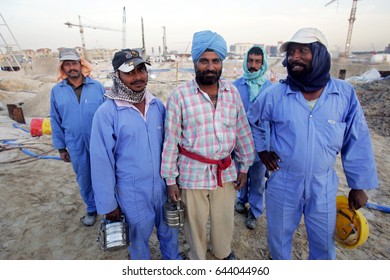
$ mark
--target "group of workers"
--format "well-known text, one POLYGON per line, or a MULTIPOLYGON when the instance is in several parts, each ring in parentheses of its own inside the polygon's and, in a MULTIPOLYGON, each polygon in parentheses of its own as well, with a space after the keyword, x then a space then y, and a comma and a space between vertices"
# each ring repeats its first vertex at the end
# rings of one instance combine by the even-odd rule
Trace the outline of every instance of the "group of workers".
POLYGON ((216 259, 237 260, 232 247, 235 211, 246 215, 246 226, 253 230, 266 205, 268 247, 271 259, 291 259, 293 235, 303 215, 309 243, 309 259, 336 259, 334 235, 336 220, 336 200, 338 180, 334 167, 339 152, 350 190, 348 199, 351 209, 358 209, 366 204, 367 198, 365 191, 379 186, 369 130, 360 103, 350 83, 330 77, 331 60, 325 36, 316 28, 301 28, 279 49, 286 53, 283 64, 287 69, 287 77, 273 85, 267 77, 268 59, 265 49, 258 46, 251 47, 244 57, 242 77, 232 82, 221 77, 224 60, 227 54, 227 44, 222 36, 209 30, 196 32, 193 36, 191 53, 196 77, 176 87, 165 104, 147 89, 149 64, 136 49, 124 49, 115 53, 113 60, 112 88, 106 92, 100 83, 89 77, 92 67, 73 49, 64 49, 60 51, 59 83, 52 88, 50 113, 54 148, 59 150, 62 160, 72 163, 87 211, 81 222, 86 226, 94 226, 98 214, 114 221, 124 215, 130 234, 129 258, 134 260, 151 259, 149 240, 155 227, 162 257, 167 260, 205 260, 210 242, 211 253, 216 259), (190 250, 185 257, 179 250, 178 229, 167 225, 164 221, 163 204, 167 201, 178 202, 180 199, 185 204, 186 218, 183 231, 190 250))

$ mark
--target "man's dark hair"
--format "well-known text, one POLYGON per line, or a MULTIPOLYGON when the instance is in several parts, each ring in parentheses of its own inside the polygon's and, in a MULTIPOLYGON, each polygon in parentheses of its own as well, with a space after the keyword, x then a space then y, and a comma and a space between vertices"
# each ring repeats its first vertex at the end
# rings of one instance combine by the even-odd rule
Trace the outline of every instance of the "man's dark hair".
POLYGON ((256 46, 255 46, 251 48, 248 53, 248 56, 252 54, 259 55, 263 56, 264 55, 262 49, 260 47, 256 46))

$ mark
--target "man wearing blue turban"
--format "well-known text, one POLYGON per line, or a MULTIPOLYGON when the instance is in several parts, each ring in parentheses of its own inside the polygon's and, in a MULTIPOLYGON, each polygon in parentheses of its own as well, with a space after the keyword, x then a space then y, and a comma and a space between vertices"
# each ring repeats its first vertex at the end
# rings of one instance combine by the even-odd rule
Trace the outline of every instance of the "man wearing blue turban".
POLYGON ((214 51, 222 61, 226 58, 227 52, 227 46, 226 42, 223 37, 215 32, 207 30, 205 31, 196 32, 193 37, 193 43, 191 52, 193 61, 196 62, 203 53, 208 49, 210 49, 214 51))
POLYGON ((254 159, 254 145, 252 136, 244 107, 237 89, 232 83, 220 78, 222 71, 222 62, 226 57, 227 49, 225 40, 218 34, 211 31, 203 31, 193 34, 192 56, 196 75, 195 79, 179 85, 168 99, 165 126, 165 135, 161 169, 161 174, 168 186, 168 196, 173 201, 183 200, 186 206, 186 220, 184 224, 184 234, 190 249, 188 256, 191 260, 206 260, 207 248, 207 225, 210 218, 210 234, 211 252, 216 258, 232 260, 236 259, 235 255, 231 248, 234 224, 234 206, 236 191, 242 187, 247 180, 247 172, 254 159), (231 153, 234 153, 236 165, 232 163, 231 153))

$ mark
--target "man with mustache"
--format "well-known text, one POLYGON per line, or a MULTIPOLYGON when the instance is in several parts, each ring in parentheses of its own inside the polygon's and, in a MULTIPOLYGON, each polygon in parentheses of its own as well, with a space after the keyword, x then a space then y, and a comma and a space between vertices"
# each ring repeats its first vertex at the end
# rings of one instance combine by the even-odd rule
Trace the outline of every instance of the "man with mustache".
POLYGON ((165 136, 162 160, 161 173, 168 186, 168 196, 173 201, 183 200, 186 206, 186 220, 184 224, 184 234, 190 249, 188 257, 192 260, 205 260, 207 252, 207 225, 210 218, 210 231, 211 253, 218 259, 236 260, 236 256, 231 248, 233 236, 234 218, 234 203, 237 190, 243 186, 247 179, 247 172, 254 159, 254 144, 243 104, 236 88, 229 82, 221 78, 223 64, 227 51, 226 41, 219 34, 207 30, 194 33, 192 44, 192 56, 196 75, 195 79, 178 86, 170 96, 167 103, 167 113, 165 125, 165 136), (237 168, 232 162, 231 156, 234 151, 237 168))
POLYGON ((336 197, 338 189, 338 178, 334 167, 337 156, 341 153, 341 160, 349 188, 349 205, 351 209, 358 209, 366 204, 367 196, 364 190, 376 188, 378 184, 374 155, 369 130, 360 104, 353 87, 348 82, 330 77, 331 58, 327 48, 327 41, 322 32, 315 28, 302 28, 295 33, 291 39, 281 45, 280 51, 287 52, 283 64, 287 69, 287 78, 269 88, 256 101, 248 112, 248 118, 252 128, 256 149, 262 161, 272 173, 267 181, 266 198, 268 237, 268 245, 272 259, 291 259, 292 240, 294 232, 298 226, 303 215, 309 243, 309 259, 336 259, 334 235, 336 222, 336 197), (270 148, 267 147, 265 132, 262 126, 264 122, 270 122, 270 148))
MULTIPOLYGON (((263 91, 273 83, 265 77, 268 69, 268 57, 266 52, 261 46, 254 46, 249 49, 244 58, 243 65, 244 75, 233 82, 233 83, 238 89, 246 111, 248 111, 250 107, 259 95, 261 95, 263 91)), ((256 227, 256 220, 263 214, 264 204, 264 198, 265 182, 266 168, 259 158, 256 152, 255 155, 255 159, 248 171, 248 176, 246 184, 238 191, 237 198, 237 202, 234 209, 239 213, 246 214, 246 226, 250 229, 254 230, 256 227), (249 206, 247 210, 246 203, 249 206)), ((267 124, 266 128, 268 132, 267 137, 267 141, 269 138, 269 127, 267 124)))
POLYGON ((166 185, 160 174, 161 156, 164 134, 165 107, 161 101, 150 93, 146 88, 148 80, 148 73, 146 65, 151 65, 142 58, 137 50, 131 49, 123 49, 115 54, 112 63, 114 71, 112 75, 113 83, 112 89, 105 94, 107 101, 99 108, 94 117, 91 136, 91 161, 93 185, 98 213, 105 215, 106 219, 114 221, 120 220, 123 213, 129 226, 130 238, 130 244, 129 248, 130 258, 134 260, 144 260, 151 259, 149 240, 155 226, 156 227, 162 258, 166 260, 181 259, 178 247, 178 229, 169 227, 163 220, 163 204, 167 200, 166 185))
POLYGON ((95 224, 96 220, 96 208, 91 179, 89 142, 93 117, 96 110, 103 103, 104 99, 103 95, 105 91, 103 86, 99 82, 94 80, 89 76, 92 70, 91 66, 85 59, 80 57, 75 49, 69 48, 65 48, 60 51, 59 56, 60 64, 58 70, 58 80, 62 80, 52 88, 50 100, 50 117, 52 132, 52 139, 54 148, 59 150, 61 159, 65 162, 71 162, 77 178, 81 196, 86 206, 86 214, 81 220, 84 226, 91 226, 95 224))

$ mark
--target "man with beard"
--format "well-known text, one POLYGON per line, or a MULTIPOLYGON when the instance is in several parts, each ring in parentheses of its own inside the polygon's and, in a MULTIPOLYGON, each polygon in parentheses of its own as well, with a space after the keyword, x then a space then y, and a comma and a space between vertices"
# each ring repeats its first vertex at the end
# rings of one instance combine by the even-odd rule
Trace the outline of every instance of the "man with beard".
POLYGON ((107 101, 99 108, 94 117, 91 136, 91 164, 96 202, 98 213, 105 215, 106 219, 114 221, 120 220, 123 213, 129 226, 130 240, 129 252, 132 260, 144 260, 151 259, 149 240, 155 226, 156 227, 162 258, 166 260, 181 259, 178 248, 178 229, 168 227, 163 218, 163 204, 167 199, 165 183, 160 174, 161 157, 164 135, 165 108, 162 102, 147 90, 148 74, 146 66, 149 62, 144 61, 137 50, 131 49, 123 49, 115 54, 112 63, 114 71, 112 75, 113 83, 111 90, 106 93, 107 101))
MULTIPOLYGON (((268 69, 268 59, 266 51, 261 46, 254 46, 246 53, 243 63, 243 68, 244 72, 243 76, 234 81, 233 83, 238 89, 246 111, 247 111, 259 95, 268 87, 273 84, 265 76, 268 69)), ((259 158, 256 152, 255 155, 255 159, 248 171, 247 181, 243 188, 238 191, 235 209, 238 213, 243 213, 247 215, 246 220, 246 226, 250 229, 254 230, 256 227, 256 220, 263 214, 264 204, 264 198, 265 182, 266 168, 259 158), (247 210, 246 204, 250 205, 247 210)), ((267 124, 267 141, 269 138, 269 127, 267 124)))
POLYGON ((165 125, 165 137, 161 173, 168 186, 168 196, 173 201, 183 200, 186 206, 186 220, 184 224, 184 235, 190 247, 189 260, 205 260, 207 251, 207 225, 210 218, 210 232, 211 252, 216 258, 232 260, 236 259, 235 255, 231 248, 234 223, 234 203, 237 190, 243 186, 247 179, 247 172, 254 159, 254 146, 249 124, 246 117, 246 113, 237 89, 229 82, 221 78, 222 68, 222 62, 226 57, 227 49, 225 40, 218 34, 208 30, 194 33, 192 44, 192 56, 196 75, 195 79, 178 86, 170 96, 167 103, 167 113, 165 125), (234 151, 237 168, 232 162, 231 156, 234 151))
POLYGON ((89 144, 92 122, 94 114, 98 107, 103 103, 104 99, 103 95, 105 91, 103 86, 98 82, 89 77, 92 67, 85 59, 79 57, 75 49, 65 48, 60 51, 59 56, 60 64, 58 70, 58 80, 62 80, 52 88, 50 102, 50 117, 52 132, 52 139, 54 148, 59 150, 61 159, 65 162, 71 162, 74 170, 76 174, 81 196, 86 206, 87 213, 81 220, 85 226, 91 226, 95 224, 96 220, 96 207, 91 180, 89 144))
POLYGON ((268 237, 268 245, 272 259, 291 259, 292 241, 293 235, 300 222, 303 214, 309 243, 309 259, 336 259, 336 254, 334 236, 336 220, 336 197, 338 189, 338 178, 334 167, 337 155, 341 152, 341 160, 349 188, 349 205, 351 209, 358 209, 366 204, 367 196, 364 190, 377 187, 378 181, 370 133, 360 103, 352 86, 347 82, 330 77, 331 58, 327 48, 327 42, 324 35, 316 28, 304 28, 297 31, 290 40, 281 45, 280 50, 287 53, 282 65, 287 66, 287 78, 267 89, 265 93, 259 97, 248 112, 248 118, 252 128, 256 150, 268 170, 272 171, 267 183, 266 198, 268 237), (262 126, 265 121, 270 122, 270 147, 268 151, 262 126))

